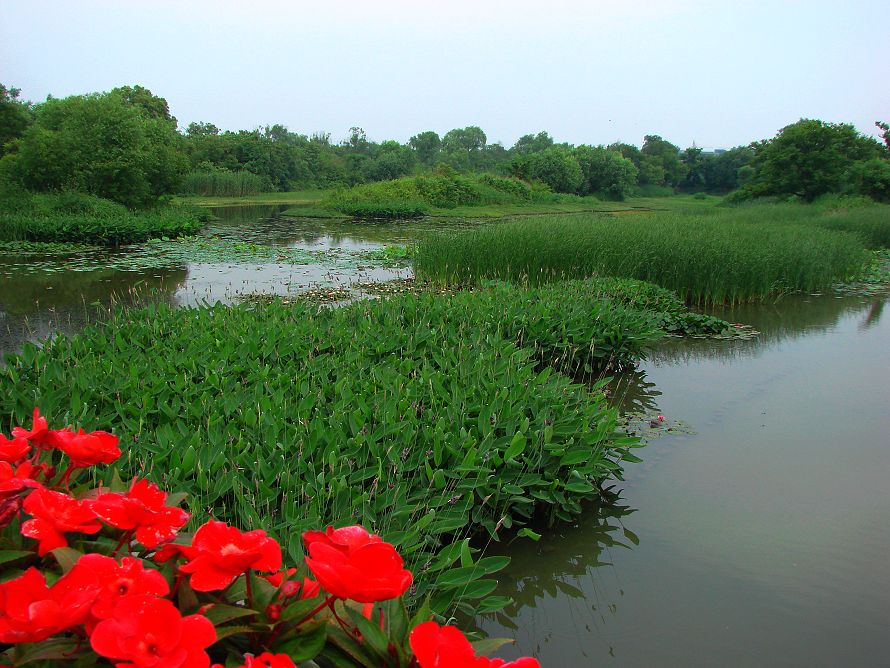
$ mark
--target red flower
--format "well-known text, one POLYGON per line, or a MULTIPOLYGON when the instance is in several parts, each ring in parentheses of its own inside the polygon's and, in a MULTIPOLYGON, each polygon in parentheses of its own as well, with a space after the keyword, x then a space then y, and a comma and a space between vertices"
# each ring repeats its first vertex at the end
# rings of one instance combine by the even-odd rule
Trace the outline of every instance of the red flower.
POLYGON ((180 567, 181 572, 191 573, 190 584, 195 591, 210 591, 224 589, 238 577, 249 569, 265 571, 274 571, 281 567, 282 559, 280 545, 262 530, 256 530, 243 533, 236 528, 229 526, 222 522, 210 520, 198 529, 194 535, 191 547, 182 550, 190 559, 188 563, 180 567))
POLYGON ((123 597, 137 595, 166 596, 169 592, 169 585, 161 573, 155 570, 145 568, 142 560, 130 557, 124 557, 119 565, 113 558, 95 553, 90 553, 80 557, 70 572, 85 571, 91 573, 99 587, 95 603, 92 607, 92 614, 97 618, 102 619, 110 617, 113 613, 116 605, 123 597))
POLYGON ((187 523, 190 514, 179 508, 165 505, 167 494, 151 483, 145 480, 136 480, 127 494, 109 493, 99 495, 93 505, 93 509, 97 516, 113 527, 126 530, 135 529, 136 539, 148 548, 153 549, 162 543, 173 539, 179 529, 187 523))
POLYGON ((99 590, 93 573, 73 570, 61 578, 51 587, 47 587, 44 576, 35 568, 29 568, 23 575, 0 585, 0 643, 38 642, 78 624, 86 618, 99 590))
POLYGON ((16 427, 12 429, 12 435, 16 438, 23 438, 29 440, 39 448, 48 450, 53 447, 49 440, 49 432, 47 420, 39 415, 39 409, 35 408, 33 412, 33 417, 32 428, 30 431, 20 427, 16 427))
POLYGON ((306 563, 322 587, 330 594, 338 598, 370 603, 400 597, 412 583, 412 574, 403 568, 403 561, 393 546, 358 525, 339 529, 327 528, 325 532, 307 531, 302 535, 308 551, 306 563))
POLYGON ((88 433, 81 429, 76 432, 65 429, 50 432, 48 441, 69 456, 73 467, 78 468, 87 468, 100 463, 108 464, 117 460, 121 454, 118 444, 118 436, 102 431, 96 431, 88 433))
POLYGON ((194 615, 183 617, 171 601, 146 595, 122 597, 115 606, 112 617, 99 622, 90 636, 90 642, 95 652, 116 662, 117 668, 207 668, 211 663, 204 649, 216 641, 216 631, 211 622, 204 616, 194 615))
MULTIPOLYGON (((258 656, 245 655, 245 662, 236 668, 295 668, 295 664, 289 656, 285 654, 273 654, 268 651, 258 656)), ((213 668, 223 668, 222 664, 214 664, 213 668)))
POLYGON ((409 644, 421 668, 540 668, 539 662, 535 658, 524 657, 508 663, 501 659, 491 659, 476 656, 472 646, 460 630, 451 626, 439 626, 434 620, 419 625, 412 630, 409 637, 409 644))
POLYGON ((41 465, 34 466, 29 462, 23 462, 14 468, 13 465, 5 461, 0 461, 0 499, 10 496, 26 488, 33 488, 42 486, 35 479, 45 468, 41 465))
POLYGON ((13 464, 24 458, 30 450, 31 446, 27 439, 16 437, 12 439, 8 439, 2 434, 0 434, 0 461, 13 464))
POLYGON ((320 584, 305 576, 302 581, 290 579, 284 580, 285 574, 289 578, 296 574, 297 568, 289 568, 286 572, 282 571, 268 576, 261 576, 274 586, 281 589, 281 598, 291 598, 299 593, 301 599, 308 599, 317 597, 320 592, 320 584))
POLYGON ((34 518, 23 523, 21 529, 21 534, 39 541, 38 553, 41 557, 54 549, 69 545, 63 533, 72 532, 95 534, 101 529, 101 525, 91 507, 90 502, 77 500, 65 494, 42 488, 38 488, 26 497, 23 505, 24 510, 34 518))

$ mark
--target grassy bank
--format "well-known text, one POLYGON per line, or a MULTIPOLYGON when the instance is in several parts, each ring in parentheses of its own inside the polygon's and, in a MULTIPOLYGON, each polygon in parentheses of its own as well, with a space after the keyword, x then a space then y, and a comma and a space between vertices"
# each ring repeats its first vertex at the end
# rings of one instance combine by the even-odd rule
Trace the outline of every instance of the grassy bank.
POLYGON ((388 218, 392 219, 420 217, 436 210, 453 210, 459 207, 473 207, 491 205, 523 205, 535 203, 556 202, 566 198, 552 192, 545 186, 525 182, 518 179, 482 174, 478 175, 432 175, 409 177, 358 186, 335 191, 326 197, 322 204, 326 207, 354 218, 388 218))
POLYGON ((458 234, 438 234, 422 239, 415 252, 416 275, 443 283, 474 284, 488 278, 535 284, 598 275, 627 277, 648 281, 676 291, 689 304, 737 303, 787 291, 818 290, 861 272, 868 258, 861 238, 853 234, 826 229, 819 221, 838 215, 797 207, 794 216, 784 217, 770 205, 755 207, 716 209, 692 213, 660 212, 618 217, 599 216, 543 217, 489 226, 458 234))
POLYGON ((239 206, 256 204, 304 206, 315 206, 320 204, 322 200, 329 191, 317 189, 309 189, 305 190, 277 192, 267 192, 249 195, 236 195, 216 196, 194 195, 179 196, 173 201, 200 206, 214 207, 223 206, 239 206))
POLYGON ((361 302, 336 310, 282 304, 173 310, 163 307, 121 313, 114 321, 71 338, 60 337, 9 358, 0 376, 8 390, 0 398, 5 427, 24 420, 36 404, 57 422, 116 429, 125 444, 126 473, 147 475, 169 488, 189 491, 191 509, 202 517, 208 510, 243 527, 267 527, 298 552, 300 530, 329 523, 361 523, 396 543, 420 575, 417 597, 431 590, 440 611, 456 600, 477 601, 493 590, 491 582, 459 580, 443 571, 459 556, 463 537, 480 532, 496 537, 504 530, 518 530, 533 519, 569 520, 580 512, 582 501, 598 496, 597 481, 619 472, 638 442, 617 432, 616 416, 600 391, 576 384, 553 369, 596 375, 604 368, 630 363, 663 332, 655 308, 663 314, 678 307, 675 295, 627 281, 554 284, 530 291, 504 286, 446 296, 422 295, 361 302))
POLYGON ((104 199, 72 192, 53 194, 30 194, 19 192, 0 200, 0 241, 53 242, 68 242, 107 245, 134 243, 154 238, 172 238, 196 233, 206 219, 206 213, 191 207, 169 205, 142 211, 132 211, 121 205, 104 199))

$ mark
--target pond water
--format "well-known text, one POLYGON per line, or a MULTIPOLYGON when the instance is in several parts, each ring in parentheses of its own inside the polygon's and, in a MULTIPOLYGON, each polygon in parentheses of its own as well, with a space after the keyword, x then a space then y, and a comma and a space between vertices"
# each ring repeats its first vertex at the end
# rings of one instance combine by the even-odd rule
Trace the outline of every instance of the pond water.
MULTIPOLYGON (((489 546, 513 556, 500 590, 516 600, 503 614, 477 620, 479 627, 495 636, 516 638, 499 656, 537 655, 544 666, 610 665, 631 666, 779 665, 784 666, 888 665, 887 641, 890 631, 890 330, 884 298, 797 297, 717 314, 753 326, 762 334, 747 341, 668 341, 614 388, 630 412, 666 415, 665 429, 640 453, 645 462, 627 466, 625 481, 612 484, 613 502, 593 507, 574 525, 556 527, 539 540, 489 546)), ((177 305, 235 301, 251 291, 288 295, 311 288, 406 276, 405 269, 380 267, 367 253, 416 238, 429 224, 380 225, 281 219, 275 207, 225 208, 198 242, 143 245, 114 252, 89 250, 57 256, 0 256, 0 354, 57 331, 75 331, 100 318, 109 304, 157 301, 177 305)))
POLYGON ((180 306, 219 302, 231 303, 253 293, 289 295, 309 290, 406 277, 409 272, 403 268, 387 266, 372 254, 386 246, 403 244, 415 238, 432 224, 359 224, 328 220, 284 218, 278 215, 282 206, 221 207, 212 211, 218 218, 195 239, 133 245, 113 251, 86 247, 74 252, 28 255, 0 254, 0 354, 19 349, 24 341, 37 341, 56 331, 73 332, 107 316, 108 307, 117 304, 137 304, 151 301, 180 306))
POLYGON ((513 558, 499 591, 516 599, 505 615, 479 620, 480 627, 496 636, 516 638, 516 646, 504 649, 502 656, 536 655, 544 666, 610 665, 621 666, 887 666, 890 615, 890 322, 883 299, 820 297, 787 298, 774 305, 751 306, 717 314, 759 329, 762 336, 750 341, 671 341, 657 350, 619 389, 630 405, 685 423, 685 433, 664 433, 639 454, 645 462, 626 467, 626 481, 612 487, 618 498, 611 505, 594 507, 574 526, 563 526, 546 533, 539 543, 515 542, 507 551, 513 558))

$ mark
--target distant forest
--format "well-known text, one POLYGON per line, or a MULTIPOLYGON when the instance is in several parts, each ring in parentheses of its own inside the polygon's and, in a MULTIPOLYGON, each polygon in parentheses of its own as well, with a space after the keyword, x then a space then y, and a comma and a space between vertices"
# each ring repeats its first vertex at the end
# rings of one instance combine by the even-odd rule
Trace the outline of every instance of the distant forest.
POLYGON ((852 125, 803 119, 780 130, 774 138, 722 151, 706 152, 696 147, 682 148, 655 134, 646 135, 641 146, 622 143, 595 146, 558 143, 545 131, 524 135, 511 147, 489 142, 483 129, 475 126, 452 129, 442 136, 431 130, 413 135, 407 143, 369 140, 361 127, 351 127, 348 138, 336 144, 329 134, 300 135, 279 124, 249 130, 221 131, 211 122, 192 123, 181 131, 165 99, 138 85, 117 88, 111 91, 32 103, 20 99, 19 89, 0 85, 0 180, 34 191, 78 190, 135 206, 150 204, 162 195, 182 193, 216 194, 200 191, 221 178, 241 182, 245 193, 313 188, 338 188, 431 172, 493 173, 541 182, 556 192, 620 199, 633 194, 664 195, 678 192, 722 194, 737 192, 737 197, 792 196, 808 202, 824 193, 857 194, 890 201, 890 132, 886 123, 878 122, 885 143, 859 133, 852 125))

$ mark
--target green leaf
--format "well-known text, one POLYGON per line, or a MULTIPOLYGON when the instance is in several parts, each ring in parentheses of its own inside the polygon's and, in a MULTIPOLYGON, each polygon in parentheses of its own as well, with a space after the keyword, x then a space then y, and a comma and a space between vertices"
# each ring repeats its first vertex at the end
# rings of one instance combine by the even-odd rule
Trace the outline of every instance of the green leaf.
POLYGON ((474 641, 470 641, 475 653, 480 656, 488 656, 506 645, 514 643, 514 640, 507 638, 485 638, 485 639, 474 641))
POLYGON ((70 547, 62 547, 51 550, 51 553, 62 569, 63 573, 67 573, 83 555, 83 553, 70 547))
POLYGON ((31 551, 13 550, 0 550, 0 565, 10 564, 19 560, 35 556, 35 553, 31 551))
POLYGON ((259 614, 256 610, 250 609, 245 607, 233 606, 222 604, 215 604, 210 607, 204 612, 204 616, 206 617, 216 626, 220 625, 237 618, 259 614))
POLYGON ((524 527, 517 532, 517 535, 523 537, 527 537, 535 541, 540 540, 541 534, 537 533, 526 527, 524 527))
POLYGON ((314 659, 321 652, 325 645, 327 630, 327 624, 323 622, 309 623, 300 627, 296 635, 289 637, 283 642, 273 646, 274 652, 287 654, 296 664, 314 659))
POLYGON ((527 443, 527 438, 522 433, 518 433, 513 436, 510 444, 503 455, 504 460, 514 459, 525 450, 527 443))

